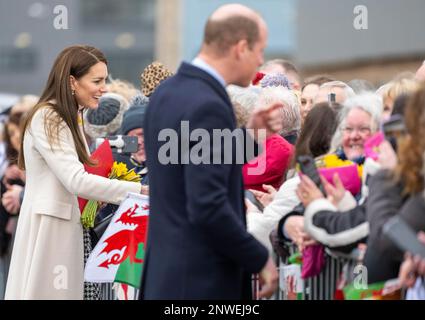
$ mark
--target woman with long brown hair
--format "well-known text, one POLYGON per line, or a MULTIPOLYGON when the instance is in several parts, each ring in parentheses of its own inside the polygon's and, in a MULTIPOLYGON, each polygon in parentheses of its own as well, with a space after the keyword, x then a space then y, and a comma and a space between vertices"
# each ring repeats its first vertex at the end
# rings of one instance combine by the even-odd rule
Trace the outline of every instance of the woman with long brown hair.
POLYGON ((81 115, 84 108, 97 108, 99 98, 105 91, 105 83, 107 76, 107 62, 104 56, 98 49, 88 46, 71 46, 61 52, 54 63, 45 88, 37 105, 30 111, 23 125, 23 136, 19 158, 19 166, 26 170, 26 188, 20 214, 10 268, 6 292, 6 299, 83 299, 83 275, 84 265, 83 228, 81 224, 77 196, 89 199, 118 204, 122 201, 128 192, 140 192, 140 184, 109 179, 89 174, 84 170, 84 164, 95 165, 91 160, 82 128, 81 115))
POLYGON ((404 114, 404 121, 407 132, 397 140, 398 151, 397 149, 398 161, 394 161, 394 169, 380 172, 371 179, 370 190, 378 190, 370 194, 367 207, 367 217, 369 222, 370 230, 368 241, 368 247, 365 257, 365 264, 368 269, 368 282, 379 282, 397 277, 404 254, 383 234, 383 226, 391 217, 398 215, 405 221, 417 232, 425 230, 425 187, 424 183, 425 167, 425 83, 409 97, 404 114))

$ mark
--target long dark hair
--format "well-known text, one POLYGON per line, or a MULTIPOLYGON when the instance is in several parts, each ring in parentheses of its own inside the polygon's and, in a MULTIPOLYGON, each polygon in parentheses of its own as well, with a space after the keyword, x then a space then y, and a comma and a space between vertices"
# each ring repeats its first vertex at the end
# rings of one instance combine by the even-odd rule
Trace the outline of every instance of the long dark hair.
POLYGON ((48 141, 51 145, 58 143, 59 132, 62 128, 64 122, 69 128, 72 134, 79 160, 83 163, 93 165, 94 163, 90 160, 89 155, 85 147, 84 138, 79 128, 78 121, 78 103, 72 93, 70 81, 71 76, 78 79, 88 73, 90 68, 99 62, 108 63, 104 54, 94 47, 81 45, 75 45, 65 49, 59 54, 54 63, 50 73, 44 90, 37 105, 30 111, 23 124, 22 129, 21 149, 19 155, 18 164, 20 168, 25 169, 23 144, 23 137, 34 115, 39 109, 47 107, 49 111, 46 114, 45 122, 46 126, 45 128, 48 141))
POLYGON ((294 164, 296 158, 300 155, 309 155, 316 157, 326 154, 329 150, 331 145, 331 141, 337 127, 337 110, 339 109, 339 105, 333 103, 332 107, 326 102, 315 105, 307 115, 295 148, 294 164))
MULTIPOLYGON (((9 127, 7 127, 11 124, 14 124, 18 129, 20 128, 21 120, 23 117, 23 113, 20 112, 10 115, 6 123, 4 133, 4 140, 6 148, 6 157, 10 165, 11 164, 16 164, 18 160, 18 158, 19 150, 15 149, 12 144, 11 139, 11 137, 9 133, 9 127)), ((22 134, 20 138, 22 141, 22 134)))

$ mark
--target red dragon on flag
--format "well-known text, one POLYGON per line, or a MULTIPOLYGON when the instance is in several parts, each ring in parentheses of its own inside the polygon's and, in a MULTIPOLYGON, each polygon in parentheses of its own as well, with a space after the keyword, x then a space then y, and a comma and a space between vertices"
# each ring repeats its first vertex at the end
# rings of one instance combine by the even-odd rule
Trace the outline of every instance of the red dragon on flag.
POLYGON ((147 231, 149 219, 149 208, 148 197, 140 194, 130 194, 121 204, 101 239, 93 250, 87 262, 85 270, 85 280, 93 282, 116 282, 125 283, 135 287, 139 287, 146 246, 147 231))
MULTIPOLYGON (((140 207, 136 202, 133 208, 129 208, 117 219, 116 223, 121 223, 128 226, 135 226, 135 230, 128 229, 124 229, 112 235, 104 240, 103 242, 108 244, 99 254, 106 253, 109 258, 102 262, 99 266, 107 268, 111 264, 120 264, 129 257, 131 263, 143 263, 143 259, 138 259, 136 256, 138 249, 138 244, 146 242, 146 234, 148 222, 148 215, 140 216, 136 216, 136 210, 140 207), (123 248, 124 250, 123 254, 114 253, 114 252, 123 248), (112 253, 111 257, 108 255, 112 253)), ((144 211, 149 210, 149 205, 147 204, 142 207, 144 211)))

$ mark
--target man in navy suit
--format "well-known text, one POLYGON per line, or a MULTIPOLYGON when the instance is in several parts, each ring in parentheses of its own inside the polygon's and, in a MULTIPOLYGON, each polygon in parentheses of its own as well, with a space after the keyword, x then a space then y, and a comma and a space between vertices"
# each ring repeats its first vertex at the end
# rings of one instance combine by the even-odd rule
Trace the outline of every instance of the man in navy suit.
MULTIPOLYGON (((233 140, 228 148, 214 144, 212 139, 214 130, 235 130, 236 124, 233 109, 225 89, 229 83, 247 87, 255 75, 257 69, 263 62, 263 53, 267 40, 267 28, 265 22, 256 12, 242 5, 233 4, 220 7, 211 16, 206 24, 202 48, 198 56, 190 63, 182 63, 176 75, 162 83, 151 97, 145 119, 145 145, 150 176, 150 218, 141 293, 141 299, 251 299, 251 275, 258 272, 263 286, 259 297, 270 297, 277 288, 277 273, 276 268, 265 247, 246 231, 246 225, 242 173, 243 162, 248 160, 245 153, 242 163, 225 161, 229 154, 235 151, 237 142, 233 140), (201 149, 195 140, 187 137, 185 130, 199 134, 201 149), (193 160, 200 150, 202 162, 193 160), (168 133, 175 132, 175 139, 168 133), (214 157, 218 154, 219 164, 214 157), (204 137, 206 132, 211 140, 204 137)), ((257 138, 261 128, 271 135, 281 129, 276 105, 256 110, 246 126, 253 131, 252 137, 257 138)), ((253 141, 250 133, 243 131, 243 139, 253 141)))

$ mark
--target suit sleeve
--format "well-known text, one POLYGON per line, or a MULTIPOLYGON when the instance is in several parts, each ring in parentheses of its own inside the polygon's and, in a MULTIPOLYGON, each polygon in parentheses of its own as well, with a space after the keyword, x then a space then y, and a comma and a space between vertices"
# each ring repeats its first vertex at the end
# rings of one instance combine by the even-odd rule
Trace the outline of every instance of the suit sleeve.
POLYGON ((47 138, 45 126, 45 121, 46 111, 44 110, 36 113, 31 121, 30 132, 33 138, 34 146, 46 162, 48 166, 69 192, 75 195, 88 199, 118 204, 122 201, 128 192, 132 192, 139 193, 141 188, 140 184, 132 182, 114 180, 87 173, 84 168, 83 164, 79 161, 73 140, 71 132, 68 127, 64 126, 59 130, 58 143, 51 146, 47 138))
MULTIPOLYGON (((214 146, 212 141, 206 141, 209 139, 202 139, 203 146, 213 151, 206 154, 201 164, 195 164, 191 161, 184 167, 185 189, 189 221, 207 235, 210 245, 224 256, 233 261, 249 272, 255 273, 260 271, 264 266, 268 257, 267 249, 251 235, 247 231, 242 219, 229 202, 229 178, 233 170, 241 170, 239 166, 233 164, 213 163, 214 158, 223 160, 223 153, 229 156, 230 148, 224 144, 214 146), (206 164, 209 160, 210 164, 206 164)), ((210 103, 202 106, 195 112, 189 116, 191 130, 198 129, 205 129, 213 138, 213 129, 221 130, 233 127, 230 109, 225 105, 210 103)), ((192 143, 190 149, 194 148, 192 143)))

